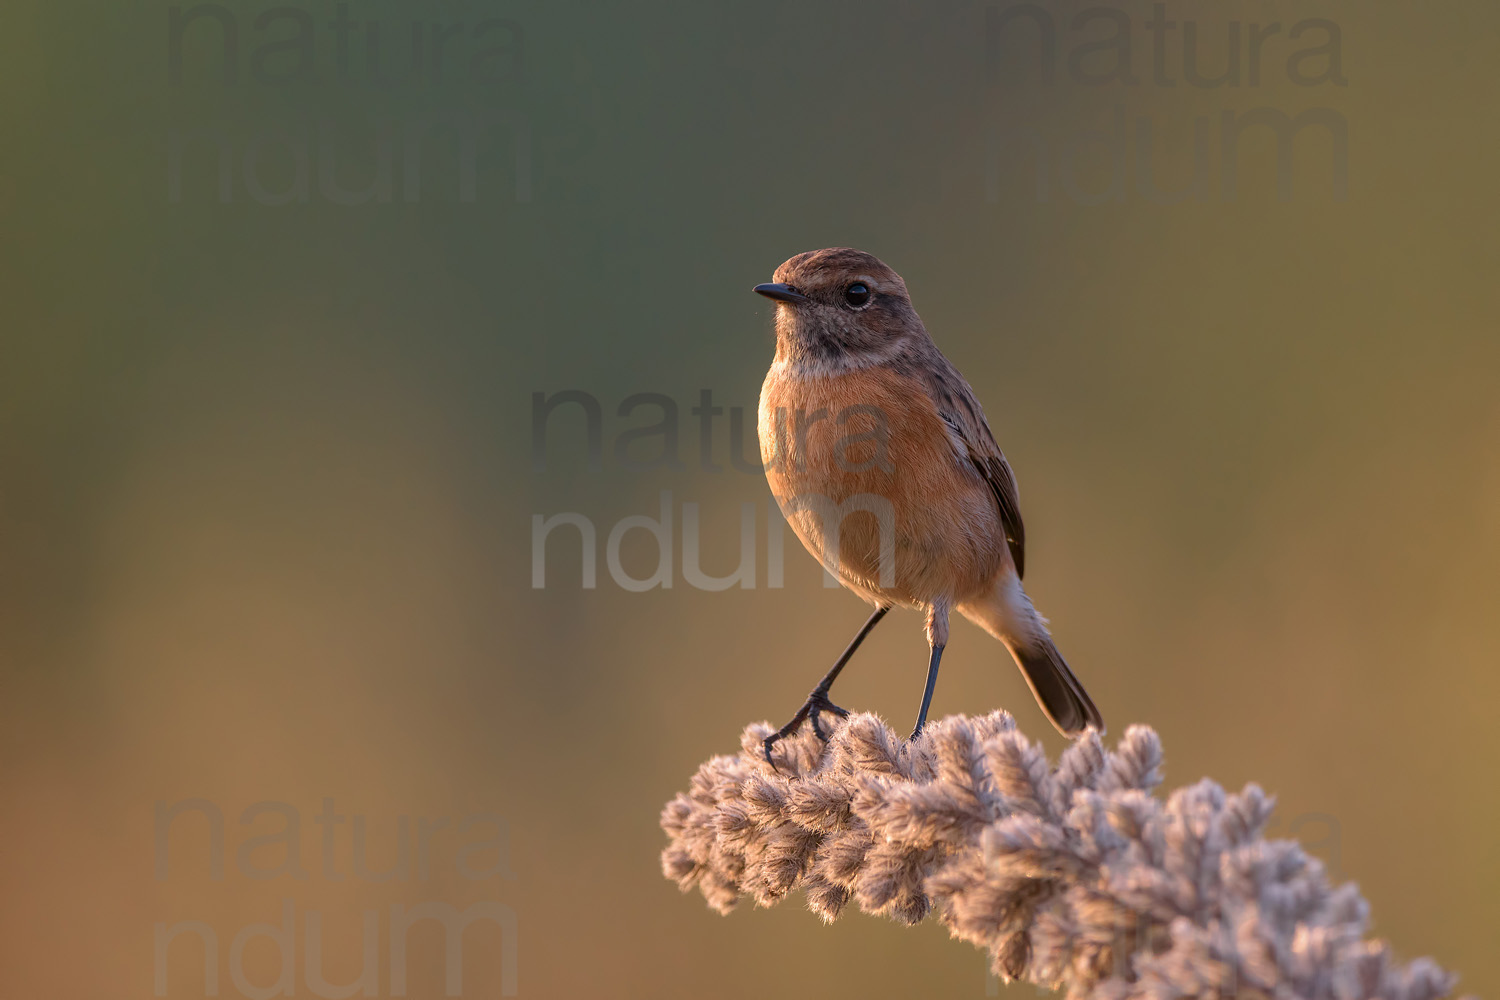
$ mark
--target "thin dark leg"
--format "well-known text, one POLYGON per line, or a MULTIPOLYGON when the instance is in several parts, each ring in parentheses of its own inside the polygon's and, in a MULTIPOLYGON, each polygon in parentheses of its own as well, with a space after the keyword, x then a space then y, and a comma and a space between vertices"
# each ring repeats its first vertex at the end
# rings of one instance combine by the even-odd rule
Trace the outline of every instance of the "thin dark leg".
MULTIPOLYGON (((842 670, 851 659, 866 637, 886 614, 890 610, 890 606, 884 606, 876 609, 850 642, 844 651, 810 695, 810 702, 821 702, 821 708, 832 712, 841 718, 847 716, 847 711, 833 704, 827 700, 832 685, 842 670)), ((826 739, 819 721, 820 705, 811 705, 810 710, 813 726, 820 738, 826 739)))
POLYGON ((888 612, 891 606, 878 607, 853 638, 833 666, 813 690, 804 704, 795 716, 776 733, 765 739, 764 748, 767 761, 775 767, 771 754, 774 744, 792 734, 811 714, 815 731, 821 738, 826 738, 819 721, 819 716, 824 710, 845 718, 849 712, 830 702, 828 696, 831 686, 867 636, 888 612))
POLYGON ((918 715, 916 725, 909 739, 915 739, 923 729, 934 693, 942 653, 945 647, 941 645, 933 645, 931 649, 930 659, 924 692, 918 715))

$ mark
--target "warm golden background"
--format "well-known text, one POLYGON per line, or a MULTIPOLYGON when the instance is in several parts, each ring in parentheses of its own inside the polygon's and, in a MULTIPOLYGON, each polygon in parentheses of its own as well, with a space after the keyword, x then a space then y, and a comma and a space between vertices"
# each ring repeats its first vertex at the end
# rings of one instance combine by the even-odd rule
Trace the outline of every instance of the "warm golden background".
MULTIPOLYGON (((278 920, 283 899, 323 915, 331 980, 358 973, 360 912, 395 903, 501 901, 517 913, 521 997, 984 997, 983 960, 932 925, 910 930, 856 915, 825 928, 795 903, 721 918, 659 876, 657 811, 709 754, 732 751, 743 723, 787 717, 863 617, 853 597, 821 589, 813 562, 789 543, 785 588, 724 592, 676 588, 631 594, 610 579, 601 548, 622 517, 654 512, 661 490, 702 505, 707 569, 731 571, 739 505, 768 499, 758 476, 703 470, 694 416, 699 389, 750 410, 770 354, 769 304, 748 291, 791 253, 837 243, 871 249, 903 273, 936 340, 972 380, 1019 475, 1030 538, 1028 586, 1115 729, 1149 721, 1166 740, 1169 783, 1258 781, 1280 797, 1282 820, 1373 901, 1377 932, 1464 973, 1464 988, 1495 996, 1500 652, 1500 296, 1495 249, 1499 8, 1485 0, 1431 6, 1340 0, 1167 6, 1197 30, 1205 75, 1224 68, 1229 20, 1284 25, 1264 46, 1260 84, 1204 89, 1182 83, 1180 26, 1165 65, 1176 87, 1153 82, 1149 4, 1117 5, 1134 31, 1136 86, 1079 83, 1065 58, 1107 26, 1067 27, 1079 5, 1053 4, 1061 63, 1050 87, 1026 70, 1039 45, 1019 27, 988 53, 982 2, 351 4, 350 17, 383 22, 387 63, 403 67, 412 18, 458 25, 447 82, 372 83, 353 44, 351 80, 335 80, 334 3, 298 0, 315 22, 316 79, 278 86, 251 80, 251 53, 292 30, 254 25, 272 4, 235 1, 242 82, 227 88, 216 28, 191 29, 179 86, 171 82, 166 3, 7 1, 0 22, 0 779, 4 802, 0 960, 7 996, 151 997, 154 923, 203 920, 219 935, 220 996, 236 997, 227 952, 241 927, 278 920), (216 127, 236 142, 321 121, 356 139, 369 122, 468 108, 521 112, 532 136, 530 201, 518 201, 504 142, 485 144, 476 201, 460 202, 445 160, 411 204, 342 204, 258 204, 235 166, 231 204, 219 203, 211 154, 193 146, 175 204, 166 179, 171 130, 216 127), (1194 118, 1205 118, 1213 184, 1203 199, 1160 205, 1128 183, 1120 200, 1080 205, 1051 164, 1046 201, 1004 137, 1032 125, 1056 151, 1083 130, 1117 124, 1150 121, 1160 186, 1180 186, 1192 166, 1194 118), (349 825, 337 829, 338 882, 322 875, 323 798, 366 822, 372 865, 391 864, 399 819, 504 815, 513 878, 460 879, 453 842, 436 840, 428 878, 377 882, 352 877, 349 825), (1235 200, 1218 188, 1222 112, 1330 110, 1348 129, 1347 199, 1338 199, 1327 132, 1303 134, 1280 201, 1269 133, 1246 135, 1235 200), (609 452, 622 431, 651 421, 614 412, 633 392, 665 392, 680 401, 682 471, 624 469, 609 452), (605 469, 590 471, 576 414, 553 422, 545 471, 530 461, 532 392, 591 392, 605 408, 605 469), (280 823, 240 813, 270 799, 299 812, 305 880, 247 878, 234 852, 280 823), (205 826, 181 820, 165 880, 153 874, 153 804, 199 796, 225 813, 227 877, 209 879, 205 826), (600 587, 580 589, 577 542, 558 532, 544 590, 531 589, 531 515, 582 512, 599 525, 600 587), (523 54, 485 83, 463 78, 474 26, 491 15, 521 26, 523 54), (1308 17, 1338 26, 1344 84, 1289 81, 1285 59, 1327 34, 1285 35, 1308 17)), ((919 692, 925 647, 911 613, 883 625, 837 689, 838 701, 909 723, 919 692)), ((958 624, 935 704, 937 714, 1009 707, 1032 735, 1046 726, 997 644, 958 624)), ((497 935, 471 929, 464 995, 499 995, 497 935)), ((438 937, 416 934, 411 996, 441 996, 438 937)), ((169 997, 203 996, 201 963, 187 938, 171 951, 169 997)), ((350 188, 371 176, 373 154, 345 140, 340 178, 350 188)), ((1095 147, 1077 156, 1079 194, 1108 190, 1095 147)), ((272 144, 262 160, 267 189, 291 183, 291 154, 272 144)), ((275 954, 261 939, 242 958, 255 984, 275 977, 275 954)), ((632 532, 625 563, 644 575, 647 536, 632 532)), ((717 420, 713 461, 730 460, 728 415, 717 420)), ((251 855, 267 869, 285 858, 274 845, 251 855)), ((297 56, 283 51, 261 69, 286 73, 297 56)))

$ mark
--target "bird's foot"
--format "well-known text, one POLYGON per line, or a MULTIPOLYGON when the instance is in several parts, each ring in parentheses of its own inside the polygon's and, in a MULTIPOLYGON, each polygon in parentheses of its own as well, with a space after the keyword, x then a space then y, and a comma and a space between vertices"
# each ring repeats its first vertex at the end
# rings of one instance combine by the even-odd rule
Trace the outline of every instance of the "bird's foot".
POLYGON ((830 738, 821 725, 821 715, 825 712, 844 719, 850 714, 847 710, 831 702, 824 691, 814 690, 793 719, 775 733, 765 738, 763 744, 766 760, 775 770, 779 770, 772 755, 772 750, 775 744, 796 732, 804 721, 811 718, 813 731, 819 739, 825 742, 830 738))
POLYGON ((815 692, 809 699, 808 704, 810 708, 809 713, 813 730, 818 738, 826 743, 830 736, 824 731, 820 719, 821 715, 826 712, 842 719, 848 717, 850 713, 845 709, 831 702, 826 695, 815 692))

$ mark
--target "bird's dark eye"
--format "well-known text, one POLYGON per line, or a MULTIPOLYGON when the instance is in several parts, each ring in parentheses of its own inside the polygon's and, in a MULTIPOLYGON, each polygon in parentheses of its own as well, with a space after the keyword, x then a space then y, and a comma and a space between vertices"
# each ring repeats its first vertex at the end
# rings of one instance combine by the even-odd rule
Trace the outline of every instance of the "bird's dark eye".
POLYGON ((864 282, 854 282, 845 289, 844 296, 846 303, 852 307, 861 307, 871 299, 871 289, 864 282))

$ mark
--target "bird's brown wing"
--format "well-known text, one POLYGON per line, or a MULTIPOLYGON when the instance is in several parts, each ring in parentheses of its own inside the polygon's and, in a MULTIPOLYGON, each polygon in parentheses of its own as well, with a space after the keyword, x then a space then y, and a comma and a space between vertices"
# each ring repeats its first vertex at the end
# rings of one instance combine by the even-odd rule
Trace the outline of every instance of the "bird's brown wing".
POLYGON ((940 415, 953 433, 955 448, 987 482, 997 502, 1006 541, 1019 577, 1024 577, 1025 532, 1019 505, 1018 485, 1012 470, 996 442, 971 388, 951 364, 943 364, 932 372, 929 388, 940 415))

